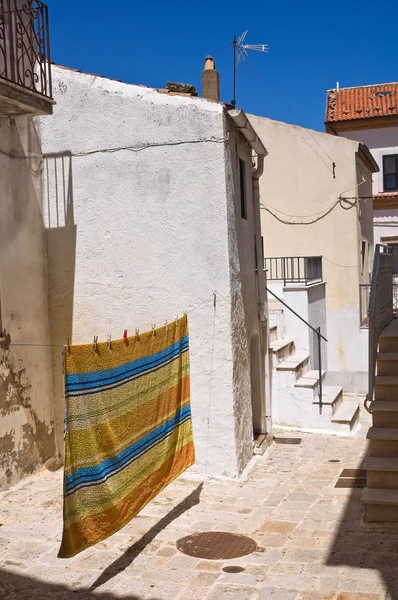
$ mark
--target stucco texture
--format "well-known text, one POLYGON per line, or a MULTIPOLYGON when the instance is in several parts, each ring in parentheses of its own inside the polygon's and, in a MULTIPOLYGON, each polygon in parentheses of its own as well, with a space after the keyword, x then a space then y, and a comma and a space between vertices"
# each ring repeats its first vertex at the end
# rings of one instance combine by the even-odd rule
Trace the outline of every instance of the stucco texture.
POLYGON ((371 196, 372 175, 364 163, 357 155, 359 143, 345 139, 252 115, 250 120, 261 138, 266 139, 268 152, 265 176, 260 180, 261 200, 280 220, 265 210, 261 210, 265 257, 288 256, 323 256, 323 277, 326 284, 326 322, 328 335, 327 366, 328 370, 335 373, 339 384, 349 386, 346 391, 361 392, 366 390, 352 388, 352 373, 363 374, 367 371, 367 338, 360 329, 359 290, 360 283, 368 283, 372 265, 373 250, 372 201, 356 201, 351 209, 346 203, 343 208, 339 205, 323 218, 317 218, 335 203, 340 197, 371 196), (285 224, 280 221, 296 222, 317 221, 309 225, 297 225, 285 224), (365 254, 361 255, 363 241, 365 254), (335 178, 333 174, 333 163, 335 163, 335 178))
POLYGON ((21 118, 16 121, 0 120, 0 237, 1 241, 0 268, 1 322, 7 334, 6 342, 0 345, 0 490, 5 488, 38 469, 46 460, 55 456, 51 361, 50 349, 46 347, 50 342, 48 311, 45 243, 42 213, 42 201, 40 143, 34 121, 29 118, 21 118))
MULTIPOLYGON (((144 332, 154 323, 159 326, 188 310, 190 330, 191 388, 194 432, 197 456, 196 472, 236 477, 252 456, 252 430, 247 371, 245 367, 239 390, 234 388, 236 345, 246 338, 237 241, 233 236, 235 218, 230 178, 225 165, 227 160, 225 115, 222 105, 197 98, 171 97, 148 88, 124 84, 56 67, 53 71, 56 106, 52 120, 41 119, 43 149, 49 168, 45 176, 45 189, 51 331, 53 343, 90 343, 97 334, 101 340, 121 338, 125 329, 132 335, 137 327, 144 332), (213 301, 214 290, 217 294, 216 307, 213 301)), ((62 380, 59 361, 54 360, 54 374, 58 423, 62 416, 62 380)), ((247 347, 242 341, 244 364, 249 364, 247 347)))

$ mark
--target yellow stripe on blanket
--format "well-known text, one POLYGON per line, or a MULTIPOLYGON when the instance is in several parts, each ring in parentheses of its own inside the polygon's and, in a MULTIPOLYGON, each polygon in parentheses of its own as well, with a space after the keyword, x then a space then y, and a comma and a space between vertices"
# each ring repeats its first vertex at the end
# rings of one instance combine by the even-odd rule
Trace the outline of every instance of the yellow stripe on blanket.
POLYGON ((64 486, 64 529, 59 558, 68 558, 105 539, 125 525, 169 483, 195 462, 191 416, 189 382, 189 347, 188 320, 185 316, 170 325, 145 334, 113 342, 110 350, 107 343, 99 343, 95 350, 92 344, 65 348, 65 463, 64 486))

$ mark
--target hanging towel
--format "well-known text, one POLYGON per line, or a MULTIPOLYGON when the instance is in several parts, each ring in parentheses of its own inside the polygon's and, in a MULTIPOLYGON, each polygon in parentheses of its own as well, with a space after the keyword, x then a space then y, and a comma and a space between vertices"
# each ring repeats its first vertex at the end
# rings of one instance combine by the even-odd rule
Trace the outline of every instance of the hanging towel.
POLYGON ((110 350, 107 343, 65 347, 65 462, 64 485, 64 529, 59 558, 68 558, 103 540, 124 526, 151 500, 174 479, 194 463, 194 450, 191 417, 190 400, 188 319, 184 316, 168 326, 140 335, 113 342, 110 350))

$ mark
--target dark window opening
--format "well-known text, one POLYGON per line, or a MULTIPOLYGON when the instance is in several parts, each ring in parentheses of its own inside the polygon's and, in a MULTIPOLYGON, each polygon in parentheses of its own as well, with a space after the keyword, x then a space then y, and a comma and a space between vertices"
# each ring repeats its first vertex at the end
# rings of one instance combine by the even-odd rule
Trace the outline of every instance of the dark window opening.
POLYGON ((239 158, 239 179, 240 191, 241 213, 241 217, 247 220, 247 209, 246 198, 245 175, 245 162, 239 158))
POLYGON ((383 155, 383 172, 384 192, 394 191, 398 191, 398 155, 383 155))

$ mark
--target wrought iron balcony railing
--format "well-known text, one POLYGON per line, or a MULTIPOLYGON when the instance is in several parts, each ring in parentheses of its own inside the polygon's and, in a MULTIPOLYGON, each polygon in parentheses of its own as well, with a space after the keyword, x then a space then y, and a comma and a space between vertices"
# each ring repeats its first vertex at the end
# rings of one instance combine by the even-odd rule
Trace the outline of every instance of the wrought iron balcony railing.
POLYGON ((304 257, 272 257, 264 259, 264 267, 267 273, 267 281, 283 281, 284 285, 289 284, 298 284, 302 283, 306 285, 323 281, 322 264, 322 256, 308 256, 304 257))
POLYGON ((48 98, 52 98, 50 42, 49 34, 48 7, 39 0, 0 0, 0 81, 4 80, 48 98))

